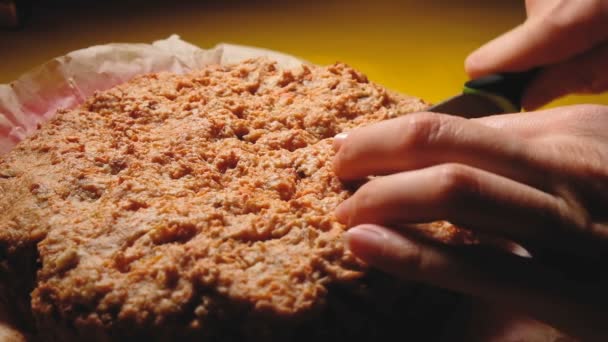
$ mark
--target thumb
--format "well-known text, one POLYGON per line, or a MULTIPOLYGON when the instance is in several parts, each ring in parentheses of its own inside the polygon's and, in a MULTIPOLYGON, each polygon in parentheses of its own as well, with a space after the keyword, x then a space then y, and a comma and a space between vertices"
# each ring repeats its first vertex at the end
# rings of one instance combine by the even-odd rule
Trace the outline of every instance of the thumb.
POLYGON ((603 1, 559 1, 554 5, 543 12, 530 18, 521 25, 491 41, 469 55, 465 62, 465 68, 470 77, 474 78, 495 72, 516 71, 522 71, 538 66, 543 66, 564 61, 591 48, 608 37, 608 9, 603 1))

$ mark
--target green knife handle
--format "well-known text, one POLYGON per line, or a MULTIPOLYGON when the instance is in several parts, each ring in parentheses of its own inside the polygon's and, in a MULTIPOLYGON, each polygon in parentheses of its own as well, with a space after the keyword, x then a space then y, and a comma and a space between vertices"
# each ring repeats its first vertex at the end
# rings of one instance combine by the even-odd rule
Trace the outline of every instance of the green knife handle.
POLYGON ((530 70, 522 72, 514 72, 493 74, 468 81, 465 85, 464 92, 477 94, 489 97, 504 107, 507 112, 520 111, 522 97, 527 87, 541 69, 535 68, 530 70))

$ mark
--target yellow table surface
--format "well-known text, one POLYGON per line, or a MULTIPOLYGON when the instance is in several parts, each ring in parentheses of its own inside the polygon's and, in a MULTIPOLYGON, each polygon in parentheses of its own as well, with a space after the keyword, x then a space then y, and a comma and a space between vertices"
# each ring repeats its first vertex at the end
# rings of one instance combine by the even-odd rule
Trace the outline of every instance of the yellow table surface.
MULTIPOLYGON (((365 72, 369 78, 390 88, 435 102, 459 92, 466 77, 463 68, 463 61, 467 54, 486 41, 523 21, 525 17, 523 1, 507 0, 427 0, 423 1, 403 0, 350 1, 344 0, 310 1, 252 1, 219 0, 213 1, 130 1, 126 4, 121 1, 67 1, 73 5, 59 4, 52 5, 53 1, 41 1, 30 19, 21 30, 0 30, 0 83, 10 82, 29 69, 55 56, 93 45, 111 42, 150 42, 177 33, 185 40, 202 47, 210 47, 221 41, 263 47, 293 54, 318 64, 328 64, 337 61, 345 62, 365 72)), ((608 104, 608 95, 600 96, 569 97, 551 105, 591 102, 608 104)))

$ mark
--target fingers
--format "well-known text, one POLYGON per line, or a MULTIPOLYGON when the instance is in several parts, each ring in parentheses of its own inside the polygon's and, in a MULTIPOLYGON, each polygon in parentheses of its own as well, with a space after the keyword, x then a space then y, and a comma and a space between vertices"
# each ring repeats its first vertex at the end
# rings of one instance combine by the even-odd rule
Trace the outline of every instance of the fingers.
POLYGON ((603 1, 583 0, 581 1, 554 1, 549 5, 543 4, 542 8, 534 11, 526 22, 483 46, 474 52, 466 59, 465 68, 470 77, 475 78, 491 73, 509 71, 522 71, 538 66, 549 65, 567 60, 590 49, 608 37, 608 7, 603 1))
POLYGON ((452 116, 430 113, 416 113, 355 130, 349 133, 347 137, 336 137, 334 146, 338 151, 334 160, 334 170, 339 177, 347 180, 363 178, 370 175, 379 175, 402 171, 422 168, 437 164, 448 163, 458 163, 465 164, 514 179, 524 183, 541 187, 545 177, 534 171, 528 161, 529 148, 523 139, 516 139, 514 135, 468 120, 452 116))
MULTIPOLYGON (((464 293, 484 297, 494 302, 504 302, 509 298, 519 297, 523 285, 516 281, 523 278, 510 274, 515 269, 525 269, 532 266, 528 259, 513 257, 503 254, 497 253, 490 258, 485 258, 478 260, 467 260, 466 248, 460 249, 437 245, 421 240, 410 238, 393 230, 379 225, 365 224, 353 228, 345 234, 345 242, 351 252, 365 262, 388 273, 404 279, 420 281, 464 293), (499 264, 510 264, 510 267, 502 267, 500 279, 493 279, 485 274, 495 276, 499 264)), ((541 282, 547 275, 546 271, 539 274, 531 272, 530 277, 525 277, 528 281, 541 282)))
POLYGON ((345 234, 346 244, 353 253, 365 262, 386 272, 404 279, 419 281, 464 293, 510 308, 523 309, 537 318, 555 325, 579 336, 594 337, 591 333, 601 336, 607 331, 598 331, 587 327, 605 327, 604 321, 605 313, 602 307, 593 302, 593 291, 581 287, 557 273, 541 267, 535 263, 533 259, 523 258, 494 251, 469 248, 458 248, 434 245, 430 243, 412 239, 382 226, 365 224, 351 229, 345 234), (571 317, 571 312, 585 313, 586 317, 578 317, 587 321, 588 325, 582 325, 571 317), (587 331, 579 331, 581 326, 587 331))
POLYGON ((400 173, 374 179, 365 184, 337 208, 335 214, 340 221, 350 226, 366 223, 386 224, 415 223, 445 220, 461 226, 505 237, 519 242, 542 241, 548 236, 554 237, 550 244, 560 245, 568 230, 560 229, 562 222, 574 221, 577 216, 570 217, 569 209, 557 198, 533 188, 506 178, 461 164, 443 164, 423 169, 400 173))
POLYGON ((594 94, 603 92, 608 90, 608 73, 602 71, 608 69, 608 44, 604 44, 581 55, 560 63, 544 68, 527 89, 522 100, 523 107, 527 110, 533 110, 553 100, 571 93, 583 93, 594 94))
POLYGON ((471 119, 481 124, 497 129, 507 131, 520 137, 526 139, 533 138, 550 132, 550 127, 554 126, 556 113, 553 117, 553 121, 544 114, 545 111, 536 111, 532 113, 527 112, 495 115, 471 119))
MULTIPOLYGON (((588 136, 597 136, 596 131, 603 132, 602 128, 608 121, 608 106, 587 104, 585 105, 573 105, 528 112, 495 115, 471 119, 477 123, 503 131, 506 131, 521 138, 528 140, 536 138, 542 138, 550 136, 559 136, 582 137, 581 135, 588 136)), ((540 147, 532 153, 538 157, 542 150, 540 147)), ((538 147, 537 142, 533 146, 538 147)), ((558 157, 552 155, 553 158, 558 157)))

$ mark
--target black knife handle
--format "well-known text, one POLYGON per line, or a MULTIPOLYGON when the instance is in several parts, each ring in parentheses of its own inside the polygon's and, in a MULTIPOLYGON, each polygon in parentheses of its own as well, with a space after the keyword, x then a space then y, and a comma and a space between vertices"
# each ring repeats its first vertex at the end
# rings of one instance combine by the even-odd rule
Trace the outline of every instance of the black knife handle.
POLYGON ((465 83, 465 88, 477 92, 481 92, 490 95, 499 96, 509 101, 517 110, 521 110, 521 102, 524 92, 529 84, 533 80, 540 70, 540 68, 535 68, 522 72, 512 72, 493 74, 471 80, 465 83))

